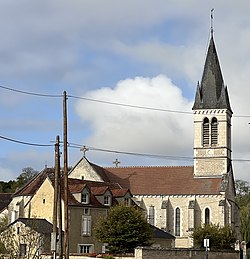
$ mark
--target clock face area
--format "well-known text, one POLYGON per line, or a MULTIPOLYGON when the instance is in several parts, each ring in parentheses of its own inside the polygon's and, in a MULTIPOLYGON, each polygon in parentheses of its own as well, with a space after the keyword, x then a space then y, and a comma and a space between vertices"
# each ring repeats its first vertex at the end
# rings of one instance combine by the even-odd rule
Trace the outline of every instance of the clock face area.
POLYGON ((206 152, 207 156, 213 156, 214 154, 214 149, 207 149, 206 152))

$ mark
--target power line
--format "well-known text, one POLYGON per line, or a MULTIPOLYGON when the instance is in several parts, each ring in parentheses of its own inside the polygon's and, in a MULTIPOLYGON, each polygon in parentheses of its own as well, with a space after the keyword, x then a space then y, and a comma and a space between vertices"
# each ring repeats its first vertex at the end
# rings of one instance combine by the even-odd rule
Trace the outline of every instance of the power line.
MULTIPOLYGON (((182 114, 186 114, 190 115, 194 114, 192 112, 175 110, 167 109, 152 107, 135 105, 123 103, 107 101, 103 100, 90 98, 77 96, 73 95, 67 95, 67 97, 71 98, 76 99, 93 102, 105 104, 118 106, 130 108, 134 108, 147 110, 163 112, 175 113, 182 114)), ((23 94, 41 97, 58 98, 62 98, 63 96, 62 94, 58 95, 54 94, 55 95, 49 94, 44 94, 31 92, 18 90, 16 89, 0 85, 0 88, 11 91, 23 94)), ((250 118, 250 115, 235 115, 232 117, 239 118, 250 118)))
MULTIPOLYGON (((86 146, 89 151, 93 151, 111 153, 127 155, 145 157, 155 158, 159 159, 178 160, 190 161, 194 159, 193 157, 183 156, 178 156, 162 155, 158 154, 140 153, 132 152, 115 150, 86 146)), ((51 147, 55 145, 53 144, 42 144, 27 142, 18 140, 11 138, 5 137, 0 135, 0 138, 5 140, 19 144, 32 146, 41 147, 51 147)), ((82 148, 83 145, 74 143, 68 143, 68 147, 75 148, 82 148)), ((250 162, 250 159, 232 159, 232 161, 241 162, 250 162)))
POLYGON ((72 95, 68 95, 68 97, 75 98, 75 99, 79 99, 87 101, 95 102, 100 103, 113 105, 125 107, 134 108, 149 110, 155 111, 168 112, 176 113, 189 114, 193 114, 192 112, 182 111, 166 109, 150 107, 135 105, 120 103, 116 102, 106 101, 95 99, 83 97, 74 96, 72 95))
POLYGON ((0 85, 0 88, 11 91, 23 94, 35 96, 44 97, 49 97, 56 98, 64 96, 62 95, 58 95, 44 94, 31 92, 18 90, 13 88, 11 88, 4 86, 0 85))
POLYGON ((43 147, 50 147, 55 145, 52 144, 40 144, 27 142, 21 141, 6 137, 2 136, 0 136, 0 138, 8 141, 20 144, 32 146, 43 147))
MULTIPOLYGON (((192 161, 194 160, 194 157, 184 156, 176 156, 164 155, 156 154, 142 153, 130 152, 126 151, 122 151, 107 149, 85 146, 86 147, 88 151, 94 151, 110 153, 128 155, 137 156, 154 158, 161 159, 175 160, 192 161)), ((68 146, 74 148, 81 148, 84 146, 79 144, 73 143, 68 143, 68 146)), ((241 162, 250 162, 250 159, 232 159, 232 161, 241 162)))

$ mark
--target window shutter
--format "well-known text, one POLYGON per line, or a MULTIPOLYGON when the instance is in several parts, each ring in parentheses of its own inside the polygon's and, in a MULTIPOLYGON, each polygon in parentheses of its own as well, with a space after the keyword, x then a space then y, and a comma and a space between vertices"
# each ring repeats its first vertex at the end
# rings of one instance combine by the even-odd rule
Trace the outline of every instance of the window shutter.
POLYGON ((86 217, 85 215, 82 219, 82 235, 91 235, 91 217, 86 217))

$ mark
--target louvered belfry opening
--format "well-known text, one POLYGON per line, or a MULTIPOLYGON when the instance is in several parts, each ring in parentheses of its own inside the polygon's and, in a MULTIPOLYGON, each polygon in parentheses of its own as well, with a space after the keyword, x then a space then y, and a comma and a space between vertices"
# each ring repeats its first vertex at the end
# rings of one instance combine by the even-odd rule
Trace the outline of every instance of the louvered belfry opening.
POLYGON ((203 123, 203 136, 202 141, 203 139, 203 145, 209 145, 209 122, 208 118, 204 118, 203 123))
POLYGON ((218 142, 218 123, 216 118, 214 118, 216 117, 212 118, 211 127, 211 143, 212 145, 216 145, 218 142))

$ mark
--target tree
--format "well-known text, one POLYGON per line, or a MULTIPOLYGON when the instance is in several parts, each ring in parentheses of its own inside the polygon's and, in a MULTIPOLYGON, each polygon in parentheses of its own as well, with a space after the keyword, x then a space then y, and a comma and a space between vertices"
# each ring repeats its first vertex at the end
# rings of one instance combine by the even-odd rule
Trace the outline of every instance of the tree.
POLYGON ((118 205, 113 207, 109 210, 108 215, 104 218, 100 219, 95 229, 95 235, 98 241, 109 244, 108 247, 110 252, 119 254, 120 253, 133 252, 134 248, 138 246, 142 246, 149 245, 149 240, 151 239, 153 231, 151 225, 148 224, 141 210, 133 207, 129 207, 124 205, 118 205))
POLYGON ((17 177, 17 181, 18 187, 20 187, 24 185, 32 179, 32 178, 39 172, 35 170, 31 167, 26 167, 22 169, 22 173, 17 177))
POLYGON ((7 182, 1 181, 0 182, 0 192, 3 193, 13 193, 15 192, 17 188, 21 188, 23 186, 35 176, 35 175, 39 172, 30 167, 26 167, 22 169, 22 173, 15 179, 17 180, 11 180, 7 182))
POLYGON ((240 213, 240 224, 241 234, 242 240, 249 241, 250 239, 250 206, 245 206, 247 207, 242 207, 240 213))
POLYGON ((235 182, 236 196, 236 200, 237 204, 241 207, 244 207, 250 205, 250 187, 249 182, 242 180, 236 180, 235 182))
MULTIPOLYGON (((0 218, 0 233, 1 233, 7 228, 8 222, 8 216, 7 214, 1 217, 0 218)), ((5 247, 3 243, 0 240, 0 254, 5 254, 7 252, 5 247)))
POLYGON ((243 240, 245 241, 249 241, 250 239, 250 186, 249 182, 241 180, 236 180, 235 184, 236 192, 236 201, 240 208, 240 228, 242 239, 243 240))
POLYGON ((203 240, 205 239, 209 239, 210 241, 210 248, 215 249, 234 249, 234 244, 236 241, 236 236, 234 232, 230 226, 228 225, 221 227, 218 225, 213 224, 210 224, 201 226, 195 228, 193 233, 192 236, 194 240, 194 246, 197 247, 203 247, 203 240))

